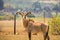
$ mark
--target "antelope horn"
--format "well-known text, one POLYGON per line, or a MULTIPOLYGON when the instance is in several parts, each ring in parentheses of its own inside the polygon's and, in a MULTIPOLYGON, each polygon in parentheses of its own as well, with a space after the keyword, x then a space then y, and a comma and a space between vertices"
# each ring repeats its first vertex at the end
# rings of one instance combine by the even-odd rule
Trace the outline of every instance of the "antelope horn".
POLYGON ((18 14, 22 15, 24 14, 19 11, 21 10, 18 10, 16 14, 20 13, 18 14))
POLYGON ((27 12, 26 15, 31 14, 31 12, 27 12))

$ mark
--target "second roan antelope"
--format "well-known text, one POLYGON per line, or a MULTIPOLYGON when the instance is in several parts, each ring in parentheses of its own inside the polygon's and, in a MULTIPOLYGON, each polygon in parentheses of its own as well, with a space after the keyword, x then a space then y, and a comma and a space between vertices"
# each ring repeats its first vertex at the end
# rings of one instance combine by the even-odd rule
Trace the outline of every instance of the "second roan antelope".
POLYGON ((35 34, 39 32, 42 32, 43 34, 44 40, 47 40, 45 39, 50 40, 48 33, 49 29, 49 27, 46 23, 34 22, 35 21, 31 19, 27 19, 27 15, 30 14, 31 14, 31 12, 27 12, 25 13, 21 12, 17 12, 17 15, 19 13, 22 17, 23 26, 24 26, 28 33, 29 40, 31 40, 31 35, 32 31, 35 31, 35 34))

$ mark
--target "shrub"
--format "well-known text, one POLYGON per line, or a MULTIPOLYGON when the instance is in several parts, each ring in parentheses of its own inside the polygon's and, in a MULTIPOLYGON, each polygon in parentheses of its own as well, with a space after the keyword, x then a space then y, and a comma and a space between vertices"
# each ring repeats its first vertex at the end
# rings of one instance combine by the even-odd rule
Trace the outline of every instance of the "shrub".
POLYGON ((11 15, 5 15, 4 17, 3 15, 3 20, 12 20, 14 17, 11 15))
POLYGON ((50 27, 51 25, 51 30, 52 34, 60 34, 60 19, 58 15, 57 17, 53 17, 52 20, 49 21, 50 27))
POLYGON ((9 14, 8 15, 4 14, 6 15, 0 16, 0 20, 13 20, 14 18, 14 16, 9 14))
POLYGON ((31 18, 36 16, 32 15, 34 14, 29 14, 28 17, 32 17, 31 18))

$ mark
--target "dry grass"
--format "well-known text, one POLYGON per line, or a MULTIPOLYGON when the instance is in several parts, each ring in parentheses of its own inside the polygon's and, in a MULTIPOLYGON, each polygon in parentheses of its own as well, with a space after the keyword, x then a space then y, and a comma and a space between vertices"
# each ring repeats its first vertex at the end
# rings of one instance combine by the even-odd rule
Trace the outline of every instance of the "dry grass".
MULTIPOLYGON (((0 35, 0 40, 28 40, 28 35, 26 34, 21 34, 17 35, 0 35)), ((36 35, 32 35, 32 40, 43 40, 43 36, 40 34, 36 35)), ((60 36, 59 35, 55 35, 54 37, 54 35, 50 35, 50 40, 60 40, 60 36)))
MULTIPOLYGON (((4 21, 0 21, 0 32, 1 30, 0 35, 0 40, 28 40, 28 37, 27 32, 24 31, 24 27, 22 26, 22 22, 19 20, 18 20, 16 25, 17 27, 16 26, 17 31, 17 35, 13 35, 14 27, 14 21, 12 20, 10 21, 6 20, 4 21)), ((32 35, 32 40, 43 40, 43 37, 39 32, 38 35, 32 35)), ((49 34, 51 39, 52 40, 60 40, 60 35, 53 35, 49 34)))

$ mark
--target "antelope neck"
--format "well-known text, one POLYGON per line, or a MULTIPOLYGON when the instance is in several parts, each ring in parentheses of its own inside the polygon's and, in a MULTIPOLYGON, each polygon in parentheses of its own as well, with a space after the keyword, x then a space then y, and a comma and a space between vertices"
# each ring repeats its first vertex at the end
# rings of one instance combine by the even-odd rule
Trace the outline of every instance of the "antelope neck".
POLYGON ((27 27, 28 23, 28 20, 27 19, 23 19, 23 26, 26 27, 27 27))

